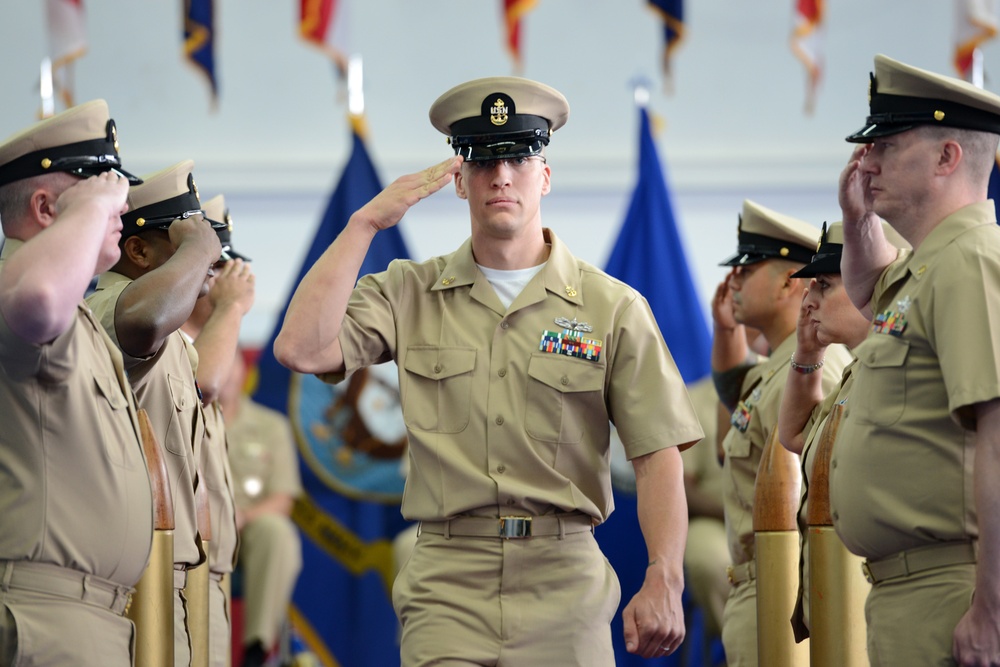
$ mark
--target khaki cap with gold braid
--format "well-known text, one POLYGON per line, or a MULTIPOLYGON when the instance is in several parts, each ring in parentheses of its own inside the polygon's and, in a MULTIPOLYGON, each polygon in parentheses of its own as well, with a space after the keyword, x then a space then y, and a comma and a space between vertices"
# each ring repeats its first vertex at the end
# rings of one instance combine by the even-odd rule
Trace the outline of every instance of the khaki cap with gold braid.
POLYGON ((968 129, 1000 134, 1000 97, 961 80, 914 67, 880 54, 875 56, 875 71, 870 76, 869 102, 871 110, 864 127, 845 139, 850 143, 869 143, 875 138, 903 132, 920 125, 935 125, 968 129))
POLYGON ((228 208, 225 203, 224 195, 220 194, 204 202, 203 207, 206 219, 210 221, 218 236, 222 247, 222 260, 239 259, 249 262, 251 259, 233 250, 231 238, 233 227, 233 222, 228 208))
POLYGON ((490 77, 470 81, 459 85, 442 94, 431 106, 429 114, 432 125, 447 136, 456 153, 463 156, 466 161, 479 161, 510 157, 525 157, 541 153, 543 147, 549 143, 552 132, 564 125, 569 115, 569 103, 560 92, 546 85, 527 79, 516 77, 490 77))
POLYGON ((785 259, 806 264, 810 261, 820 239, 820 230, 812 225, 792 217, 777 212, 749 200, 744 200, 742 211, 739 221, 738 242, 737 253, 719 265, 726 266, 743 266, 771 259, 785 259))
MULTIPOLYGON (((822 274, 840 274, 844 242, 843 223, 838 221, 828 225, 824 222, 820 242, 810 263, 791 276, 795 277, 811 277, 822 274)), ((882 227, 886 240, 898 249, 907 249, 911 247, 889 224, 882 220, 882 227)))
POLYGON ((33 125, 13 135, 0 145, 0 185, 48 173, 67 172, 84 178, 114 169, 129 179, 130 183, 137 184, 142 180, 121 169, 117 131, 114 121, 110 119, 107 103, 103 100, 94 100, 73 107, 33 125))
MULTIPOLYGON (((185 160, 170 167, 146 176, 143 183, 130 188, 127 202, 130 210, 122 216, 123 227, 122 240, 147 229, 167 229, 175 219, 189 217, 193 215, 204 215, 196 185, 192 173, 195 163, 191 160, 185 160)), ((219 222, 212 224, 213 228, 223 227, 224 223, 219 222)))

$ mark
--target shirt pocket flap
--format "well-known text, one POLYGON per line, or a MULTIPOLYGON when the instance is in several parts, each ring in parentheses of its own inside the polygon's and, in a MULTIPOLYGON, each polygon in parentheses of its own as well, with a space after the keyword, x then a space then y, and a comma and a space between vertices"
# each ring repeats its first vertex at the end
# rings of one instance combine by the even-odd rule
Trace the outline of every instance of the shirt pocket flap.
POLYGON ((604 382, 604 367, 588 362, 577 361, 550 355, 537 355, 532 357, 529 363, 528 373, 530 377, 562 393, 602 391, 604 382))
POLYGON ((125 408, 127 404, 126 398, 116 380, 106 375, 94 375, 95 381, 100 393, 107 401, 113 409, 118 410, 125 408))
POLYGON ((404 366, 405 370, 416 375, 433 380, 441 380, 467 373, 471 373, 475 368, 476 358, 476 350, 472 348, 464 348, 418 347, 408 349, 404 366))
POLYGON ((879 335, 880 339, 876 345, 860 346, 855 351, 858 357, 859 362, 870 368, 893 368, 903 366, 909 350, 909 342, 886 335, 879 335))

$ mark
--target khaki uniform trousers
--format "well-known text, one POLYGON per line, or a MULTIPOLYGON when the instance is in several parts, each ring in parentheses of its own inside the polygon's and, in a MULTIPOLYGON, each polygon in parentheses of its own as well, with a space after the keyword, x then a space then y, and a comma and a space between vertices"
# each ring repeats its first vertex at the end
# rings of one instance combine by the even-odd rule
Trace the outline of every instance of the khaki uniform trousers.
POLYGON ((302 567, 301 539, 294 523, 286 516, 274 514, 263 514, 243 527, 241 532, 239 560, 242 573, 242 592, 244 607, 243 646, 259 640, 265 648, 273 647, 287 616, 288 608, 296 582, 302 567))
POLYGON ((686 586, 691 591, 695 604, 706 612, 706 629, 711 636, 720 636, 724 610, 731 588, 726 572, 730 559, 724 522, 719 519, 704 517, 692 517, 689 522, 688 536, 684 556, 684 567, 686 575, 686 586))
POLYGON ((29 665, 33 667, 132 667, 134 656, 134 627, 131 621, 123 616, 127 601, 126 597, 82 582, 83 574, 51 565, 52 574, 32 570, 23 584, 19 583, 16 563, 11 581, 0 582, 0 666, 29 665), (74 585, 80 592, 71 598, 69 594, 74 585))
POLYGON ((757 591, 755 578, 732 586, 725 608, 723 617, 722 638, 728 667, 756 667, 758 663, 757 634, 757 591))
POLYGON ((221 584, 221 576, 212 572, 209 587, 209 664, 213 667, 225 667, 229 666, 232 645, 231 640, 231 619, 228 611, 226 597, 221 584))
POLYGON ((620 603, 621 591, 615 574, 590 530, 563 535, 504 540, 497 538, 446 536, 421 531, 411 555, 397 577, 392 591, 393 605, 402 625, 401 667, 477 665, 490 664, 499 667, 521 667, 565 665, 603 667, 615 664, 609 625, 620 603))
POLYGON ((959 621, 971 606, 975 583, 975 564, 945 566, 874 584, 866 602, 867 637, 870 667, 894 667, 902 665, 941 666, 954 666, 955 662, 952 656, 953 632, 959 621))

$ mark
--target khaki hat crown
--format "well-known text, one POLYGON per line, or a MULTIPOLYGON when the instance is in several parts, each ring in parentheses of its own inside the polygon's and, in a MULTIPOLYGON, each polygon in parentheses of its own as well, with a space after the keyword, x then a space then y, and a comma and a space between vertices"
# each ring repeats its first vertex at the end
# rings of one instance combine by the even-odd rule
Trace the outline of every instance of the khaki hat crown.
POLYGON ((121 168, 117 130, 114 121, 110 118, 107 103, 99 99, 80 104, 39 122, 13 135, 0 145, 0 185, 48 173, 65 172, 82 177, 87 177, 115 169, 135 184, 142 181, 121 168))
POLYGON ((235 251, 232 246, 233 221, 229 210, 225 203, 224 195, 220 194, 203 203, 203 208, 206 219, 210 221, 218 236, 222 247, 221 261, 226 261, 237 258, 246 261, 251 261, 249 257, 235 251))
POLYGON ((743 266, 775 258, 804 263, 809 262, 820 238, 820 230, 804 221, 779 213, 750 200, 745 200, 739 220, 737 253, 721 264, 725 266, 743 266))
POLYGON ((518 77, 488 77, 467 82, 454 87, 440 96, 431 106, 429 116, 433 126, 447 136, 456 153, 469 161, 489 160, 505 157, 521 157, 539 154, 550 141, 552 133, 564 125, 569 115, 569 105, 565 97, 555 89, 535 81, 518 77))
POLYGON ((869 102, 870 112, 864 127, 846 138, 848 142, 867 143, 878 137, 900 133, 921 125, 938 125, 1000 134, 1000 97, 964 81, 918 68, 880 54, 875 56, 875 70, 870 76, 869 102))
MULTIPOLYGON (((194 161, 185 160, 167 168, 146 176, 142 184, 129 188, 128 202, 129 210, 122 217, 123 226, 122 240, 147 229, 166 229, 176 219, 189 217, 196 214, 204 215, 197 187, 193 177, 194 161)), ((224 226, 222 222, 212 226, 224 226)))

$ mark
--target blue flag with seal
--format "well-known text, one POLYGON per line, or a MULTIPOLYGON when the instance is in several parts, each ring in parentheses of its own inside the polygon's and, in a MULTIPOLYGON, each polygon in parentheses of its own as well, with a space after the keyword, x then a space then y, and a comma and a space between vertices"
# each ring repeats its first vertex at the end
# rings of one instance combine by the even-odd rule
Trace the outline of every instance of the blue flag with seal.
MULTIPOLYGON (((649 114, 645 108, 640 108, 639 164, 637 181, 626 216, 605 268, 607 273, 631 285, 647 299, 666 342, 685 382, 691 383, 705 377, 710 371, 711 339, 703 309, 689 269, 664 174, 653 138, 649 114)), ((643 583, 647 553, 638 520, 634 473, 630 464, 624 458, 624 450, 612 429, 612 475, 615 510, 608 520, 595 531, 596 539, 621 580, 622 604, 612 623, 612 634, 617 666, 622 667, 681 665, 681 657, 689 652, 684 644, 673 656, 646 660, 625 651, 621 611, 643 583)))
POLYGON ((217 99, 218 91, 218 85, 215 72, 214 49, 214 0, 184 0, 184 47, 185 55, 192 64, 205 75, 209 83, 213 102, 217 99))
MULTIPOLYGON (((324 667, 362 665, 399 666, 397 621, 391 603, 391 589, 394 573, 392 539, 408 526, 399 509, 405 477, 403 470, 406 442, 395 368, 385 364, 360 371, 338 385, 329 385, 312 376, 293 373, 279 364, 273 356, 273 344, 287 310, 287 301, 273 333, 258 362, 258 385, 254 399, 289 416, 298 446, 304 494, 296 503, 292 516, 303 536, 303 565, 290 610, 292 625, 324 667)), ((291 291, 346 225, 351 215, 383 189, 364 143, 363 119, 354 115, 352 152, 291 291)), ((392 259, 409 257, 398 226, 377 233, 361 268, 361 275, 383 271, 392 259)))

